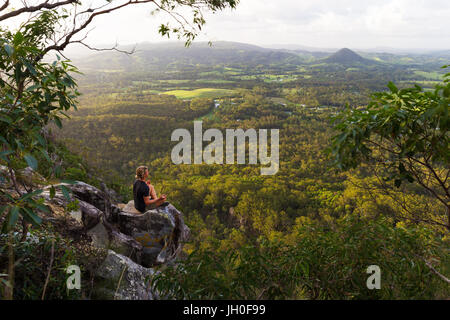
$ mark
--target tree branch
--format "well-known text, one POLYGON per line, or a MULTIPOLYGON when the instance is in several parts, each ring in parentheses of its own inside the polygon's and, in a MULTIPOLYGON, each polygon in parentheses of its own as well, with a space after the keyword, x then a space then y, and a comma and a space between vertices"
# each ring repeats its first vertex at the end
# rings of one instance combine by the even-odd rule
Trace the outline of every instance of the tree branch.
POLYGON ((7 8, 9 4, 9 0, 6 0, 4 4, 0 7, 0 11, 1 11, 7 8))
POLYGON ((121 50, 117 48, 118 44, 117 43, 111 48, 98 48, 92 47, 87 44, 82 41, 84 40, 79 40, 81 41, 74 41, 71 43, 78 43, 86 47, 91 50, 96 51, 116 51, 122 53, 124 53, 130 55, 134 53, 136 48, 136 45, 131 51, 121 50))
POLYGON ((449 284, 450 284, 450 279, 443 275, 434 268, 431 263, 426 260, 426 259, 421 256, 417 255, 414 255, 417 257, 423 260, 428 268, 434 273, 441 278, 441 279, 449 284))
POLYGON ((100 11, 95 12, 89 16, 89 17, 79 28, 74 28, 71 32, 67 34, 63 43, 58 45, 58 44, 53 45, 48 47, 44 49, 42 53, 38 58, 38 60, 42 59, 45 54, 52 50, 60 51, 64 50, 67 45, 75 42, 70 40, 74 35, 85 29, 92 21, 95 17, 101 15, 106 14, 112 12, 129 5, 137 4, 141 4, 145 3, 154 2, 154 0, 131 0, 127 2, 112 8, 107 9, 100 11))
MULTIPOLYGON (((36 6, 27 7, 23 7, 19 9, 5 14, 1 16, 0 17, 0 21, 2 21, 19 15, 23 13, 31 12, 35 12, 40 10, 43 9, 52 9, 69 4, 76 3, 80 0, 65 0, 67 1, 57 2, 52 4, 48 3, 48 1, 42 3, 36 6)), ((6 4, 6 7, 10 0, 6 0, 8 1, 0 8, 0 11, 4 9, 4 8, 6 4)))

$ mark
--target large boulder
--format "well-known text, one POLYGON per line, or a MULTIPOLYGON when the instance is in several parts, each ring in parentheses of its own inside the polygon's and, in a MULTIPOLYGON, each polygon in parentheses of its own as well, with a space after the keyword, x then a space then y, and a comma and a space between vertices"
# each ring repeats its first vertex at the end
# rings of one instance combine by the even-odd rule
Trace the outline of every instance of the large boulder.
POLYGON ((116 202, 114 198, 111 198, 111 190, 106 188, 106 192, 99 189, 91 185, 79 181, 74 185, 63 184, 71 190, 76 198, 92 205, 103 212, 104 212, 106 220, 110 222, 117 222, 119 212, 121 211, 116 202))
POLYGON ((102 181, 100 184, 100 186, 101 190, 106 193, 109 199, 110 199, 112 203, 119 203, 124 200, 123 199, 122 196, 118 194, 115 190, 108 188, 104 182, 102 181))
POLYGON ((97 270, 93 294, 93 299, 112 300, 152 300, 158 297, 151 291, 148 279, 156 273, 153 269, 146 268, 134 262, 128 258, 111 250, 109 250, 106 258, 97 270))
POLYGON ((111 201, 106 193, 99 189, 93 186, 83 182, 78 181, 74 184, 63 184, 72 191, 75 197, 81 200, 91 204, 101 211, 105 212, 110 211, 111 201))
POLYGON ((120 203, 119 208, 122 207, 121 210, 122 212, 136 214, 141 214, 141 212, 140 212, 135 208, 134 204, 134 200, 132 200, 127 203, 128 204, 121 204, 120 203))
MULTIPOLYGON (((185 225, 182 215, 172 204, 167 205, 146 211, 145 213, 135 213, 123 211, 119 214, 118 221, 119 230, 123 233, 131 236, 135 239, 143 246, 142 259, 141 263, 145 266, 150 266, 169 262, 175 259, 181 251, 183 242, 188 240, 190 232, 189 228, 185 225)), ((134 208, 134 204, 131 200, 123 210, 130 207, 134 208)))
POLYGON ((81 182, 77 182, 73 184, 62 183, 54 185, 57 191, 54 198, 50 200, 50 192, 49 190, 51 186, 47 186, 43 194, 46 199, 61 206, 65 206, 69 201, 63 196, 62 192, 60 192, 58 187, 64 186, 72 191, 70 195, 70 201, 78 200, 79 207, 83 213, 83 220, 87 229, 91 228, 97 224, 101 215, 105 216, 106 221, 113 223, 117 222, 119 213, 121 210, 118 206, 110 201, 107 194, 94 186, 81 182))
POLYGON ((124 255, 131 259, 135 262, 141 264, 141 257, 143 248, 141 244, 132 237, 124 234, 116 230, 113 226, 106 222, 102 221, 95 226, 87 231, 87 235, 89 235, 92 241, 92 245, 98 248, 107 249, 113 250, 115 252, 124 255))
POLYGON ((83 225, 88 229, 98 224, 103 214, 103 212, 91 204, 83 201, 78 201, 78 205, 82 213, 82 217, 83 225))
POLYGON ((131 258, 134 261, 140 264, 142 259, 141 259, 143 247, 141 244, 132 237, 124 234, 112 228, 109 233, 109 248, 120 254, 124 255, 131 258))
MULTIPOLYGON (((65 197, 62 192, 56 191, 53 198, 50 197, 50 192, 49 188, 45 188, 41 196, 43 196, 47 204, 50 204, 54 206, 49 206, 53 209, 55 206, 59 208, 66 208, 67 204, 72 201, 77 200, 79 209, 74 212, 67 212, 68 216, 78 221, 79 221, 78 213, 81 213, 81 221, 83 225, 86 229, 92 228, 98 224, 103 214, 103 212, 93 205, 89 203, 70 195, 70 200, 65 197)), ((58 210, 62 212, 65 212, 65 210, 58 210)))

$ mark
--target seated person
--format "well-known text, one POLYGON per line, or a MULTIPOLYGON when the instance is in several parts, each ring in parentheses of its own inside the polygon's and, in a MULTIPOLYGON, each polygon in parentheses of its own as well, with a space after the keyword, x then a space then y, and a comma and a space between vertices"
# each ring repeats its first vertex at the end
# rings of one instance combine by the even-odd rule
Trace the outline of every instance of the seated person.
POLYGON ((154 187, 150 184, 150 180, 145 180, 148 178, 149 174, 148 168, 144 166, 141 166, 136 169, 136 180, 133 185, 134 205, 137 210, 142 213, 146 212, 147 210, 155 208, 164 204, 166 200, 166 195, 162 195, 162 196, 158 198, 155 191, 154 187))

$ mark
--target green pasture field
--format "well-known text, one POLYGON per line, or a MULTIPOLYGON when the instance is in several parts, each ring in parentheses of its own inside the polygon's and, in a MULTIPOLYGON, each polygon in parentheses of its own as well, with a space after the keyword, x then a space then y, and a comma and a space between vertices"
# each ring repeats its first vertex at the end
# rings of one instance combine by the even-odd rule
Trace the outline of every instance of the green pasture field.
POLYGON ((232 96, 235 94, 235 90, 224 89, 210 88, 199 88, 201 89, 189 90, 173 90, 160 93, 162 94, 171 95, 175 95, 179 99, 183 99, 204 98, 216 98, 228 96, 232 96))
POLYGON ((413 74, 424 77, 430 80, 442 80, 444 74, 436 72, 431 72, 419 71, 417 70, 413 72, 415 73, 413 74))

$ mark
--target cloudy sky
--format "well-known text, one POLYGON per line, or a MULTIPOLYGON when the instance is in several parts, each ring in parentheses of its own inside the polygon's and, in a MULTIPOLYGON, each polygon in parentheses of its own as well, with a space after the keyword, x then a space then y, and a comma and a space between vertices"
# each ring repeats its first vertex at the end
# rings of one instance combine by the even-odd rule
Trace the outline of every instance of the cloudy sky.
MULTIPOLYGON (((450 49, 450 0, 242 0, 236 9, 206 15, 207 24, 204 29, 207 35, 201 35, 198 40, 223 40, 243 42, 260 45, 291 44, 323 48, 334 48, 347 47, 357 49, 383 47, 433 49, 450 49)), ((146 41, 153 42, 163 41, 157 32, 158 26, 163 22, 169 21, 169 17, 161 14, 151 16, 152 3, 138 6, 126 8, 118 12, 100 17, 95 22, 95 29, 91 31, 88 42, 92 44, 107 43, 132 44, 146 41)))

